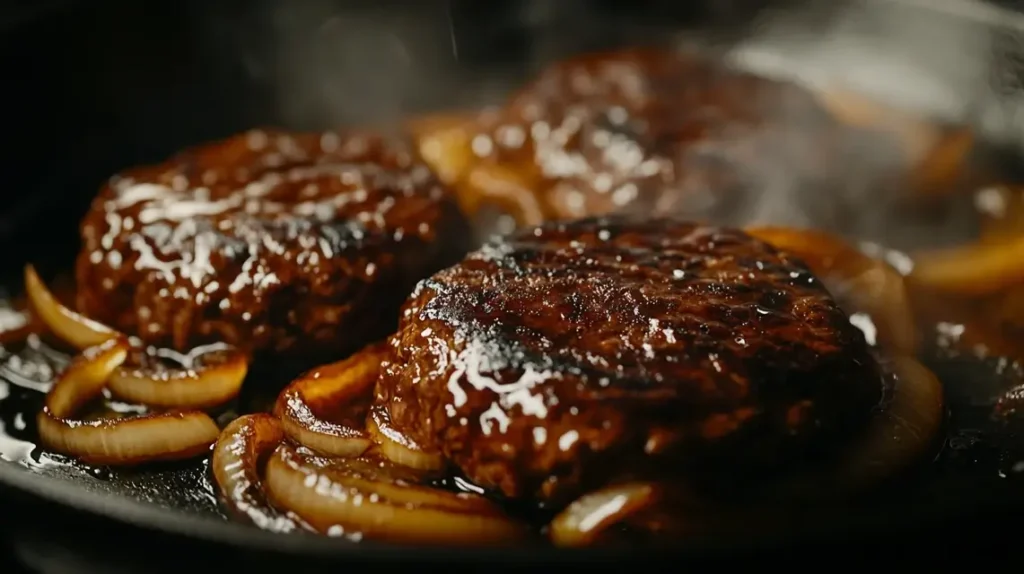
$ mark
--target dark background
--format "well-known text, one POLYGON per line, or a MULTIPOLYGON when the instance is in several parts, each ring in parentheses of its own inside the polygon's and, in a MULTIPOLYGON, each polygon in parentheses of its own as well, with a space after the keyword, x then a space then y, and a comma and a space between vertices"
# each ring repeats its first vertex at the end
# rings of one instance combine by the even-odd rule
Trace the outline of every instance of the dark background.
POLYGON ((10 268, 27 258, 40 259, 35 250, 73 244, 77 218, 100 183, 113 172, 133 164, 158 161, 182 147, 257 126, 275 125, 298 129, 324 128, 348 123, 378 121, 418 110, 451 107, 492 99, 545 60, 563 53, 633 41, 653 41, 686 22, 712 21, 728 32, 766 1, 758 0, 701 3, 658 0, 531 1, 419 0, 402 1, 246 0, 130 1, 7 0, 0 3, 0 85, 6 109, 3 125, 6 144, 0 158, 4 186, 0 214, 0 244, 17 240, 24 249, 0 251, 0 268, 10 268), (37 217, 46 208, 45 224, 37 217))

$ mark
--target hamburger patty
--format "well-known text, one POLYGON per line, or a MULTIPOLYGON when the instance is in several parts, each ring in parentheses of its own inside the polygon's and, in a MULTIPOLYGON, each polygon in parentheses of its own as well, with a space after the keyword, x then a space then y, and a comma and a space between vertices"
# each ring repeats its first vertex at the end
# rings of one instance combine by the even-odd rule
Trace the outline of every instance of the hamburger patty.
POLYGON ((183 350, 204 342, 223 341, 254 351, 279 351, 294 356, 335 355, 393 331, 401 303, 419 280, 458 260, 467 250, 467 225, 454 202, 426 167, 414 160, 405 143, 364 134, 290 134, 279 132, 256 131, 182 152, 161 165, 132 169, 113 178, 97 197, 81 226, 83 245, 77 261, 78 309, 88 316, 151 343, 183 350))
POLYGON ((472 214, 483 206, 496 205, 527 225, 554 218, 574 218, 619 212, 663 215, 724 214, 753 220, 757 214, 735 213, 737 205, 750 205, 746 194, 804 193, 802 199, 818 201, 826 181, 834 181, 840 141, 840 126, 810 92, 799 86, 732 69, 712 59, 654 49, 631 49, 576 57, 551 66, 497 110, 469 120, 442 121, 422 127, 418 143, 423 156, 441 176, 456 186, 466 211, 472 214))
POLYGON ((856 431, 882 396, 882 374, 863 336, 804 264, 737 230, 664 219, 640 220, 616 216, 546 224, 487 244, 460 263, 421 282, 407 302, 377 389, 377 400, 388 408, 394 425, 426 448, 442 451, 471 481, 509 496, 564 502, 584 490, 630 475, 714 473, 714 469, 741 475, 744 468, 768 469, 828 451, 835 441, 856 431))

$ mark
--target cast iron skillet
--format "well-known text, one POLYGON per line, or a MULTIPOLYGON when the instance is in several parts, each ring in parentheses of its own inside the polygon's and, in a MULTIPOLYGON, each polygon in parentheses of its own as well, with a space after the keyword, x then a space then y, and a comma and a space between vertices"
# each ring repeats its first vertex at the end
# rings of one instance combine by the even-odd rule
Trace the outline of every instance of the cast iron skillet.
MULTIPOLYGON (((5 162, 6 206, 0 222, 0 278, 16 290, 22 263, 30 260, 49 273, 66 268, 77 246, 77 221, 102 179, 124 166, 160 160, 181 147, 267 124, 302 129, 390 119, 423 110, 476 105, 497 98, 547 61, 574 52, 667 39, 677 35, 685 17, 672 3, 647 2, 633 10, 618 2, 490 2, 491 17, 467 3, 425 1, 358 3, 272 0, 197 2, 52 2, 4 29, 2 53, 7 95, 13 98, 8 136, 17 146, 5 162)), ((466 565, 626 561, 634 565, 645 560, 717 560, 797 550, 843 548, 856 542, 859 555, 939 556, 945 551, 1004 547, 1010 524, 1024 509, 1024 484, 1001 476, 1016 460, 1014 450, 985 441, 987 402, 1017 374, 1011 370, 998 377, 994 365, 945 358, 935 363, 956 400, 968 407, 950 421, 950 435, 934 477, 892 500, 862 505, 839 521, 800 531, 769 532, 755 538, 684 541, 670 550, 637 554, 606 548, 575 552, 530 547, 521 551, 447 550, 347 543, 310 536, 279 536, 224 520, 202 467, 175 467, 97 477, 72 466, 25 466, 0 462, 1 530, 27 560, 53 569, 62 552, 159 571, 178 569, 201 556, 205 567, 287 566, 292 569, 407 561, 466 565)), ((713 32, 737 32, 737 27, 711 28, 713 32)))

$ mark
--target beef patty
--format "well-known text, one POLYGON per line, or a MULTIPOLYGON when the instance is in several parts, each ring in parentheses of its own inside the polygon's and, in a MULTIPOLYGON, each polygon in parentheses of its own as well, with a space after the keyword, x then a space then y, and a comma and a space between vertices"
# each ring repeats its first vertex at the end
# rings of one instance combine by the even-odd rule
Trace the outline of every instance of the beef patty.
POLYGON ((737 212, 736 206, 752 204, 747 194, 786 194, 806 203, 822 200, 825 183, 835 180, 840 125, 808 90, 790 83, 763 78, 700 57, 652 49, 631 49, 580 56, 551 66, 501 108, 478 117, 428 123, 420 127, 420 153, 441 176, 455 185, 468 213, 489 205, 497 206, 528 225, 552 218, 573 218, 619 212, 682 216, 728 214, 735 218, 788 223, 775 214, 737 212))
POLYGON ((401 303, 419 280, 454 262, 468 250, 466 224, 455 203, 425 165, 416 162, 405 143, 365 134, 294 134, 254 130, 227 140, 184 151, 163 164, 131 170, 112 178, 97 197, 81 226, 83 245, 77 261, 78 307, 84 314, 151 343, 182 349, 212 340, 231 343, 253 351, 275 351, 297 356, 334 355, 393 331, 401 303))
POLYGON ((735 474, 747 467, 767 470, 823 452, 859 427, 882 397, 882 374, 864 338, 804 264, 739 231, 666 219, 641 220, 617 217, 546 224, 488 244, 458 264, 421 282, 406 304, 376 391, 396 427, 427 448, 441 450, 471 481, 511 496, 563 502, 579 492, 628 475, 679 472, 692 476, 716 469, 735 474))

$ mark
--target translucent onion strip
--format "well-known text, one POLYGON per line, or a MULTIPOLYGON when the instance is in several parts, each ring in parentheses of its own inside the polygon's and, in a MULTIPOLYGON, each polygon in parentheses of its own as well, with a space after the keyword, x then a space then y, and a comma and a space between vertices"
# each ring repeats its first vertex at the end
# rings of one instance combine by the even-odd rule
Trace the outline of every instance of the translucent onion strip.
POLYGON ((285 437, 279 421, 269 414, 254 414, 240 417, 226 427, 214 447, 211 465, 216 483, 225 503, 234 514, 248 519, 261 528, 279 532, 293 531, 297 526, 295 521, 277 512, 266 502, 260 475, 262 462, 285 437))
MULTIPOLYGON (((238 350, 225 348, 219 351, 227 357, 215 365, 198 366, 194 368, 153 370, 142 368, 118 368, 110 374, 107 384, 117 396, 128 401, 160 408, 204 409, 224 403, 237 395, 247 374, 248 358, 238 350)), ((92 347, 113 339, 126 340, 130 339, 119 332, 68 309, 55 298, 38 276, 30 264, 25 269, 25 282, 28 298, 34 312, 51 332, 70 345, 80 350, 92 347)))
POLYGON ((609 487, 589 493, 576 500, 554 518, 549 527, 549 537, 554 545, 566 547, 579 547, 592 545, 608 528, 620 523, 632 516, 653 507, 659 501, 659 493, 654 485, 647 483, 630 483, 609 487))
POLYGON ((324 471, 308 463, 290 446, 282 443, 267 462, 265 481, 267 492, 275 505, 289 509, 317 530, 324 533, 384 539, 395 542, 464 545, 468 544, 503 545, 522 541, 526 531, 521 525, 505 517, 494 507, 481 513, 481 501, 468 503, 458 509, 460 499, 473 500, 473 495, 450 494, 449 505, 438 505, 427 499, 408 498, 423 488, 413 486, 407 496, 393 501, 374 487, 365 490, 358 484, 345 484, 324 471))
POLYGON ((238 350, 220 345, 195 348, 187 357, 185 368, 177 368, 158 371, 141 368, 120 368, 113 373, 107 387, 122 400, 162 408, 184 408, 207 409, 221 405, 237 396, 247 375, 248 365, 247 357, 238 350), (223 359, 213 364, 196 365, 195 356, 221 354, 223 359))
POLYGON ((83 420, 74 418, 77 412, 100 395, 110 376, 127 357, 129 346, 123 339, 111 339, 98 346, 87 349, 61 374, 46 398, 45 407, 37 419, 41 441, 46 447, 54 451, 74 456, 93 464, 126 465, 161 460, 185 459, 207 452, 220 431, 210 417, 200 412, 168 413, 102 420, 83 420))
POLYGON ((389 415, 385 407, 378 405, 371 408, 367 423, 367 429, 383 455, 397 464, 423 470, 439 470, 444 468, 444 459, 440 453, 428 451, 407 436, 399 432, 392 426, 389 415))
POLYGON ((354 457, 364 453, 372 444, 371 438, 358 426, 330 421, 330 414, 339 412, 349 403, 371 392, 379 374, 380 365, 386 356, 386 346, 382 344, 369 346, 345 360, 321 367, 307 373, 294 381, 281 392, 275 405, 275 413, 281 420, 284 431, 290 438, 316 451, 333 456, 354 457))
POLYGON ((876 414, 864 433, 842 458, 836 474, 840 481, 859 487, 880 481, 896 474, 921 459, 935 444, 944 420, 944 393, 942 385, 932 371, 913 358, 905 356, 896 356, 889 361, 895 377, 892 398, 882 411, 876 414))
POLYGON ((1024 235, 998 241, 981 242, 967 246, 914 254, 914 268, 908 278, 914 285, 941 291, 970 296, 990 295, 1009 288, 1024 286, 1024 235))
POLYGON ((122 335, 116 331, 100 323, 87 318, 69 309, 60 303, 45 286, 32 266, 25 267, 24 277, 27 295, 33 310, 47 327, 51 331, 63 341, 79 350, 95 346, 122 335))

